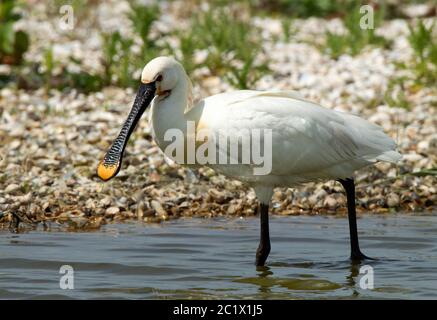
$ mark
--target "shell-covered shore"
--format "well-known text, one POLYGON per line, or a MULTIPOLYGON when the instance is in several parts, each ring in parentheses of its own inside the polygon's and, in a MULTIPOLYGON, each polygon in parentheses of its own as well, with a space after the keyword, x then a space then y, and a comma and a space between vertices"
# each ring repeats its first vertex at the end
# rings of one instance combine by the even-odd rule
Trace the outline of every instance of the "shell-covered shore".
MULTIPOLYGON (((70 229, 96 228, 105 223, 128 220, 155 222, 189 216, 211 217, 223 215, 236 216, 256 215, 257 203, 254 192, 237 181, 229 180, 207 168, 192 171, 167 161, 152 139, 147 117, 142 118, 128 145, 122 169, 116 178, 104 184, 96 175, 96 166, 116 135, 130 108, 135 94, 133 89, 106 87, 100 91, 86 94, 74 90, 26 90, 8 86, 0 88, 0 224, 6 228, 14 218, 28 225, 40 222, 47 226, 59 223, 70 229)), ((318 49, 308 40, 322 38, 327 30, 342 28, 339 19, 307 18, 294 21, 295 33, 290 41, 281 40, 281 22, 275 17, 254 17, 254 23, 262 28, 264 53, 272 71, 258 82, 256 89, 262 90, 271 89, 296 90, 303 96, 328 108, 351 112, 381 126, 397 143, 403 158, 399 164, 379 163, 356 172, 357 209, 359 213, 435 212, 437 201, 437 180, 435 176, 413 174, 437 166, 437 89, 435 85, 404 93, 411 108, 388 106, 382 98, 387 90, 390 79, 406 72, 396 67, 398 63, 410 63, 413 53, 407 42, 408 20, 396 19, 385 21, 378 32, 393 42, 391 50, 370 46, 355 56, 344 55, 335 61, 318 49)), ((88 71, 98 70, 101 52, 98 33, 100 29, 117 28, 126 33, 131 32, 129 23, 121 14, 114 16, 110 8, 122 13, 126 6, 124 0, 100 3, 91 13, 93 23, 81 22, 72 34, 58 29, 58 16, 47 16, 46 7, 40 2, 34 3, 18 26, 30 34, 32 40, 30 49, 26 54, 27 59, 42 59, 44 43, 50 41, 61 64, 64 56, 74 56, 87 62, 82 67, 88 71)), ((272 200, 271 213, 279 215, 320 214, 346 214, 346 199, 340 184, 330 180, 324 183, 313 183, 291 189, 277 189, 272 200)), ((193 84, 196 101, 211 94, 232 90, 228 83, 206 73, 193 84)), ((154 27, 163 29, 184 24, 184 16, 181 12, 182 1, 164 5, 165 13, 154 27)))

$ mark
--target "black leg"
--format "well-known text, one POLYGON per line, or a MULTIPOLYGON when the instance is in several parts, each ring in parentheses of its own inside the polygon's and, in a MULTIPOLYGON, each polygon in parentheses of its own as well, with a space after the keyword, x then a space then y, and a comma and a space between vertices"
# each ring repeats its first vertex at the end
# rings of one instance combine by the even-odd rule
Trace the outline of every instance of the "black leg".
POLYGON ((348 213, 350 233, 351 253, 351 260, 356 261, 360 261, 366 259, 371 259, 363 254, 360 249, 359 244, 358 238, 356 217, 355 198, 355 185, 353 179, 341 179, 337 181, 339 181, 345 189, 347 198, 348 213))
POLYGON ((269 224, 268 217, 269 205, 267 204, 260 203, 259 208, 260 220, 261 224, 260 241, 256 254, 256 266, 264 266, 265 262, 266 261, 271 249, 269 233, 269 224))

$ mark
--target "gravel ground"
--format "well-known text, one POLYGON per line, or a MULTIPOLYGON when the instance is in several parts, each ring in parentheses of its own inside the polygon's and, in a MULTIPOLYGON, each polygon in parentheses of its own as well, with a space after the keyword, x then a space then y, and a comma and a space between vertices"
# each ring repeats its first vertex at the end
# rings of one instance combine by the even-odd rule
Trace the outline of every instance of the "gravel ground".
MULTIPOLYGON (((0 226, 5 227, 16 217, 29 226, 42 221, 47 228, 59 223, 69 229, 98 228, 101 224, 132 219, 148 222, 156 222, 186 216, 210 217, 219 215, 248 216, 256 214, 257 203, 254 192, 237 181, 231 181, 207 168, 192 171, 167 162, 162 153, 152 141, 149 124, 144 118, 133 135, 126 151, 123 167, 117 178, 103 184, 96 176, 95 168, 116 135, 129 110, 134 97, 134 90, 109 87, 99 92, 86 95, 75 91, 63 92, 53 90, 47 95, 44 89, 28 91, 8 87, 0 89, 0 226)), ((321 38, 325 30, 334 30, 342 26, 337 19, 327 20, 311 18, 297 21, 298 29, 290 43, 270 40, 281 33, 281 21, 270 18, 255 18, 255 23, 264 26, 262 35, 273 75, 260 79, 257 89, 296 89, 305 97, 329 108, 351 112, 382 126, 387 133, 397 141, 403 158, 399 165, 380 163, 356 172, 358 212, 384 213, 401 212, 430 212, 436 209, 436 178, 431 176, 416 177, 408 173, 436 167, 437 154, 437 89, 433 87, 405 93, 411 105, 411 110, 386 106, 380 98, 386 91, 389 79, 402 73, 394 65, 398 62, 410 62, 412 55, 406 37, 408 30, 406 20, 392 20, 384 23, 381 34, 393 40, 393 48, 389 50, 369 47, 356 57, 344 56, 334 61, 307 42, 311 39, 321 38), (382 101, 370 107, 369 101, 382 101)), ((50 39, 54 44, 54 55, 61 61, 71 55, 86 62, 82 67, 88 71, 99 70, 100 48, 98 28, 116 28, 126 33, 131 32, 127 21, 121 15, 111 16, 113 6, 117 6, 117 13, 127 9, 126 2, 115 1, 97 6, 92 24, 80 23, 72 36, 56 28, 57 19, 45 17, 45 7, 40 3, 35 3, 32 10, 19 24, 31 34, 32 46, 26 57, 35 61, 41 60, 44 44, 50 39)), ((316 214, 346 214, 345 199, 341 185, 332 181, 324 183, 313 183, 293 189, 277 189, 274 196, 271 213, 281 215, 316 214)), ((194 85, 196 99, 230 89, 229 85, 217 78, 207 75, 194 85)), ((179 19, 175 13, 182 3, 176 2, 166 10, 156 28, 166 28, 166 20, 179 19)))

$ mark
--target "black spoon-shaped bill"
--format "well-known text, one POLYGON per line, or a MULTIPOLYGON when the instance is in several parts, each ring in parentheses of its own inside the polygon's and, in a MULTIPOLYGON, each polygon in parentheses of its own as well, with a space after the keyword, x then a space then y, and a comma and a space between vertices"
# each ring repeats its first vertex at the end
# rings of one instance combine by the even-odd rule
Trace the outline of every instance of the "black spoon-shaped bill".
POLYGON ((150 104, 154 97, 156 89, 155 82, 153 82, 146 84, 141 84, 139 88, 132 108, 120 132, 110 148, 107 152, 103 159, 99 164, 97 168, 97 174, 102 180, 106 181, 117 175, 121 167, 122 159, 124 151, 130 136, 139 120, 144 112, 150 104))

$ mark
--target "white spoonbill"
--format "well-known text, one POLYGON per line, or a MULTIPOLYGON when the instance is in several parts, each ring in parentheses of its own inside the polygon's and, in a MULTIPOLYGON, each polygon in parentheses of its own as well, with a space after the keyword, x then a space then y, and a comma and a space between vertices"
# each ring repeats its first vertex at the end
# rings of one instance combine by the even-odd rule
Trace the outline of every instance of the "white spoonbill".
MULTIPOLYGON (((151 120, 155 142, 163 151, 175 142, 166 135, 169 131, 180 130, 183 140, 176 143, 186 152, 178 162, 192 166, 205 165, 228 177, 243 181, 254 189, 260 204, 259 209, 261 224, 260 242, 256 254, 256 266, 264 265, 271 248, 269 233, 268 215, 269 203, 275 187, 292 187, 305 182, 324 180, 338 180, 346 190, 350 233, 351 253, 351 260, 362 260, 368 258, 360 250, 357 231, 355 204, 355 186, 352 178, 354 171, 377 161, 397 162, 402 156, 395 150, 395 142, 383 132, 382 128, 354 115, 327 109, 302 98, 294 92, 264 91, 245 90, 218 94, 204 99, 193 106, 191 83, 182 65, 172 58, 166 57, 157 57, 149 62, 142 71, 141 82, 131 111, 118 136, 99 165, 97 171, 99 177, 106 181, 115 176, 120 169, 124 150, 130 135, 145 110, 153 100, 151 120), (263 156, 271 158, 271 169, 265 174, 254 173, 254 163, 227 163, 211 161, 207 163, 196 158, 191 164, 188 160, 194 151, 188 149, 189 123, 194 123, 195 135, 205 129, 220 136, 225 132, 232 136, 238 135, 243 139, 236 139, 242 155, 244 135, 255 130, 270 131, 271 149, 263 156)), ((226 147, 223 152, 230 156, 230 148, 226 147)), ((270 143, 264 138, 263 145, 270 143)), ((198 140, 195 147, 200 148, 198 140)), ((241 160, 240 154, 237 160, 241 160)))

